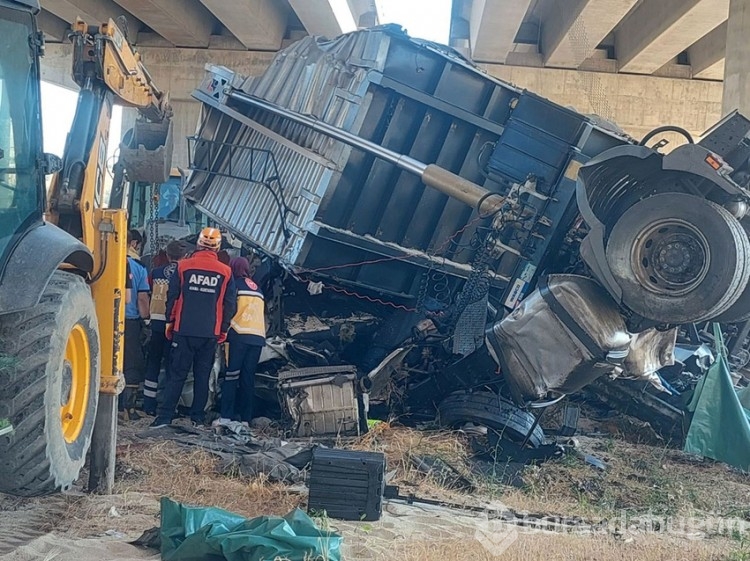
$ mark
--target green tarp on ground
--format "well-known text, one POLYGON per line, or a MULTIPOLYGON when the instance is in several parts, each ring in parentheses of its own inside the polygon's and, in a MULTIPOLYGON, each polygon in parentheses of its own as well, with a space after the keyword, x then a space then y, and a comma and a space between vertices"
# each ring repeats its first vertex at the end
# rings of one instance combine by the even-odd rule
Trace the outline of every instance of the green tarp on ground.
POLYGON ((750 403, 750 394, 746 388, 738 395, 733 385, 726 357, 727 356, 720 330, 715 325, 714 330, 716 345, 716 360, 696 387, 692 398, 687 408, 694 413, 684 447, 685 452, 699 455, 726 463, 745 471, 750 471, 750 422, 748 418, 749 413, 741 403, 750 403))
POLYGON ((164 561, 272 561, 277 558, 292 561, 313 561, 319 559, 330 561, 340 561, 341 535, 320 530, 311 518, 297 508, 284 517, 263 516, 249 520, 236 514, 216 508, 186 506, 166 498, 161 498, 161 556, 164 561))

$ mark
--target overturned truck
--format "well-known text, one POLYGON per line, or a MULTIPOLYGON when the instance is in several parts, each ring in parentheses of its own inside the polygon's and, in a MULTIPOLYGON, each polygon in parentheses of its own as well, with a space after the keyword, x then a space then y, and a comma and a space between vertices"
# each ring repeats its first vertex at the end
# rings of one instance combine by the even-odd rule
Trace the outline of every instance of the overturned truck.
MULTIPOLYGON (((663 127, 684 134, 686 143, 664 155, 661 142, 649 148, 650 134, 639 143, 600 118, 586 116, 489 76, 447 47, 410 38, 397 27, 385 26, 351 33, 332 40, 309 37, 279 52, 264 75, 245 78, 224 67, 211 67, 194 97, 204 104, 203 115, 195 136, 190 138, 190 173, 184 193, 199 209, 275 264, 286 280, 273 305, 278 312, 284 294, 310 292, 309 301, 329 299, 319 310, 360 303, 375 323, 358 353, 306 362, 279 338, 274 352, 292 365, 273 367, 278 387, 322 376, 350 389, 328 408, 334 424, 363 419, 368 400, 351 401, 352 392, 369 395, 369 402, 386 399, 403 413, 439 416, 450 425, 470 421, 512 430, 523 443, 541 443, 528 432, 537 427, 522 409, 553 403, 603 375, 646 378, 671 360, 678 325, 715 319, 730 323, 750 318, 750 244, 747 233, 749 121, 737 113, 725 118, 697 143, 682 129, 663 127), (356 366, 337 373, 345 361, 356 366)), ((342 345, 358 338, 350 333, 342 345)))

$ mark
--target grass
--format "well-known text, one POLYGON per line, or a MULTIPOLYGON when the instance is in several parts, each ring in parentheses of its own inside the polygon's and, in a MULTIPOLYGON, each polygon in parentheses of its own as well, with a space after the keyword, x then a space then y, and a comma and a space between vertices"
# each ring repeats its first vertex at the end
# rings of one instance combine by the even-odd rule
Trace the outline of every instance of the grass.
POLYGON ((300 504, 300 495, 289 492, 287 485, 269 482, 264 478, 249 478, 234 474, 219 474, 216 469, 218 462, 216 458, 201 450, 185 450, 170 442, 161 442, 144 448, 132 448, 124 450, 119 457, 122 463, 136 468, 143 473, 135 480, 123 479, 117 482, 115 492, 121 494, 144 491, 161 496, 167 496, 177 501, 198 506, 218 506, 248 517, 253 517, 268 514, 283 515, 300 504))
POLYGON ((604 440, 580 438, 582 449, 607 462, 608 469, 602 473, 576 458, 545 463, 537 467, 527 468, 523 475, 526 485, 522 490, 509 490, 503 498, 509 505, 526 510, 539 510, 563 514, 607 517, 622 510, 632 513, 650 513, 664 515, 689 515, 704 513, 736 517, 738 512, 744 512, 750 502, 750 478, 725 465, 688 456, 680 451, 660 446, 636 445, 616 439, 604 440))
POLYGON ((640 561, 681 561, 687 559, 694 561, 745 561, 732 558, 733 552, 725 543, 671 539, 663 536, 644 536, 628 541, 608 537, 594 538, 583 538, 576 536, 556 534, 521 534, 506 550, 488 549, 479 541, 469 538, 441 541, 435 541, 427 539, 392 546, 390 552, 374 559, 385 561, 393 558, 405 561, 428 561, 432 559, 449 559, 453 561, 525 561, 531 559, 543 559, 547 561, 597 561, 601 560, 640 561))

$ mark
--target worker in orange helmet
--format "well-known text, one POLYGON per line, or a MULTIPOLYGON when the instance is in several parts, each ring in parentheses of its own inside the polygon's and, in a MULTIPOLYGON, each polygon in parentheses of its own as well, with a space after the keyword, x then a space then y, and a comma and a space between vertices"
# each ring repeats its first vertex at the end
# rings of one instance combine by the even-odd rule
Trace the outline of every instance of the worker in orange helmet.
POLYGON ((222 235, 218 229, 209 227, 202 230, 198 238, 196 252, 178 263, 176 272, 170 278, 167 297, 166 314, 167 322, 165 334, 172 342, 169 371, 162 403, 158 407, 157 416, 151 426, 158 427, 171 424, 187 375, 192 367, 194 379, 193 402, 190 411, 191 420, 195 426, 203 424, 209 389, 209 379, 214 360, 217 345, 225 341, 231 320, 237 309, 236 291, 230 267, 220 262, 216 253, 221 249, 222 235))

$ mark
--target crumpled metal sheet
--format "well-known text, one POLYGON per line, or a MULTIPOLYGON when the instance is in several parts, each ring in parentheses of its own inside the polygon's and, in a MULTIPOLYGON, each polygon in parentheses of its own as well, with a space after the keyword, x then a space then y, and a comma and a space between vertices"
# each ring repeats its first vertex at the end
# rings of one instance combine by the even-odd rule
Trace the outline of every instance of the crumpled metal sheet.
POLYGON ((584 332, 588 334, 598 348, 598 356, 594 356, 550 307, 537 289, 524 300, 514 312, 493 327, 490 343, 499 347, 505 377, 516 400, 521 401, 542 399, 550 391, 568 394, 577 391, 598 377, 611 372, 615 365, 603 361, 608 352, 626 349, 631 339, 617 306, 598 284, 588 278, 572 275, 555 275, 549 277, 549 287, 555 298, 584 332))
MULTIPOLYGON (((211 176, 205 179, 207 186, 204 194, 197 200, 199 208, 222 223, 231 227, 232 231, 269 253, 280 256, 284 260, 293 261, 302 248, 305 228, 314 218, 326 187, 334 172, 331 168, 301 154, 252 129, 246 127, 232 140, 240 145, 272 151, 277 162, 283 162, 278 171, 285 198, 293 212, 283 217, 278 210, 272 192, 261 184, 229 177, 211 176), (284 220, 291 234, 290 239, 285 239, 282 224, 284 220)), ((250 153, 238 151, 231 164, 233 173, 246 177, 253 177, 257 172, 252 166, 258 166, 258 158, 250 158, 250 153)), ((212 109, 221 123, 232 120, 229 116, 218 114, 217 110, 212 109)), ((199 174, 193 180, 197 181, 199 174)))
POLYGON ((647 380, 657 389, 661 391, 668 391, 661 382, 657 372, 663 367, 673 365, 675 360, 674 352, 677 334, 677 328, 661 331, 653 328, 633 335, 628 355, 624 362, 625 369, 624 376, 631 379, 647 380))
MULTIPOLYGON (((215 108, 210 110, 199 133, 202 138, 272 151, 278 164, 279 180, 292 213, 286 217, 292 236, 284 240, 280 216, 270 193, 264 186, 227 177, 195 175, 188 179, 187 193, 196 188, 191 183, 208 183, 208 189, 196 202, 203 211, 226 225, 252 243, 290 263, 294 263, 302 250, 307 227, 314 219, 328 186, 337 180, 347 161, 351 148, 301 125, 282 121, 275 116, 251 115, 262 126, 276 130, 287 139, 323 158, 324 162, 311 159, 266 135, 248 127, 232 128, 233 117, 220 114, 215 108), (218 123, 205 126, 211 119, 218 119, 218 123)), ((239 89, 243 92, 308 115, 315 115, 330 124, 349 130, 354 130, 369 85, 368 74, 369 70, 381 70, 389 36, 383 33, 354 33, 324 43, 315 37, 304 38, 278 54, 267 71, 260 76, 246 78, 239 89)), ((232 168, 232 174, 249 177, 253 175, 251 158, 238 152, 236 157, 220 165, 232 168)))

